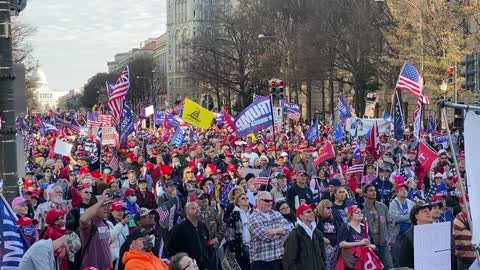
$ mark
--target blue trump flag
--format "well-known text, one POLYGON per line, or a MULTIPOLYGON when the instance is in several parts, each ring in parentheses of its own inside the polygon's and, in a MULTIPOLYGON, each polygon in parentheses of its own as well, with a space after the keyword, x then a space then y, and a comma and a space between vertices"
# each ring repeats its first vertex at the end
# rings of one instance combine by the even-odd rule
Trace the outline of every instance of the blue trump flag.
POLYGON ((0 195, 0 219, 2 223, 0 227, 0 269, 17 269, 23 256, 28 248, 29 244, 20 232, 16 224, 16 220, 15 215, 11 210, 8 205, 3 195, 0 195))
POLYGON ((402 110, 401 105, 399 98, 398 93, 395 92, 395 110, 394 129, 394 138, 398 140, 399 140, 403 139, 404 133, 404 123, 402 110))
POLYGON ((172 137, 171 138, 170 144, 178 147, 182 145, 185 139, 183 132, 183 130, 178 127, 177 127, 172 137))
POLYGON ((126 149, 127 147, 128 136, 133 132, 135 131, 134 127, 134 123, 133 114, 127 102, 124 102, 123 110, 122 113, 120 121, 120 148, 122 149, 126 149))
POLYGON ((305 136, 306 140, 310 143, 314 143, 315 139, 319 139, 319 127, 318 122, 317 120, 313 120, 312 123, 311 127, 305 132, 305 136))
POLYGON ((431 111, 430 111, 428 119, 428 133, 433 134, 435 130, 435 122, 432 114, 431 111))
POLYGON ((43 132, 44 134, 51 133, 58 133, 59 131, 56 127, 48 123, 44 122, 42 122, 42 126, 43 132))
POLYGON ((189 138, 196 142, 198 142, 199 138, 198 135, 197 135, 192 127, 190 127, 189 130, 189 138))
POLYGON ((237 136, 242 137, 260 130, 268 128, 273 124, 272 106, 270 96, 265 96, 258 98, 251 104, 241 112, 235 118, 234 124, 237 130, 237 136))
POLYGON ((343 122, 339 122, 336 128, 333 132, 333 136, 336 141, 342 141, 344 138, 343 122))
POLYGON ((342 122, 346 120, 347 118, 352 117, 352 115, 350 111, 350 109, 348 105, 344 99, 343 96, 339 96, 339 103, 338 108, 340 116, 340 118, 342 121, 342 122))
POLYGON ((164 111, 156 111, 154 115, 155 119, 155 124, 158 125, 163 125, 165 114, 167 117, 167 119, 169 127, 171 127, 175 128, 179 126, 180 124, 180 123, 175 116, 175 115, 172 114, 164 111))

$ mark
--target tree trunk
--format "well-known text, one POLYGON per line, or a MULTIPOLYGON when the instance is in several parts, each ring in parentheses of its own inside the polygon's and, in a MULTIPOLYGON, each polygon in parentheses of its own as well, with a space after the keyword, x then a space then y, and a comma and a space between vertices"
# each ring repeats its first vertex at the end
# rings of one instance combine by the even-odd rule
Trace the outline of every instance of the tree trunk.
POLYGON ((330 111, 332 119, 332 123, 334 123, 335 118, 334 113, 334 92, 334 80, 333 76, 334 72, 334 68, 332 64, 329 74, 329 81, 330 99, 330 111))
POLYGON ((312 118, 312 113, 311 109, 312 105, 312 82, 309 78, 307 81, 306 98, 307 99, 306 102, 307 107, 306 110, 309 122, 312 118))

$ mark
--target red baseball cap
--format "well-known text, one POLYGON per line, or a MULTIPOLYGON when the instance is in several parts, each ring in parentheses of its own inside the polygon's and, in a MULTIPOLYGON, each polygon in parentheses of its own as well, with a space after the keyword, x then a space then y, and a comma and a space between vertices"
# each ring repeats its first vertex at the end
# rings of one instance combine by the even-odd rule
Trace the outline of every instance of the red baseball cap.
POLYGON ((37 225, 38 224, 38 220, 34 219, 33 220, 27 217, 23 217, 17 220, 17 225, 21 227, 24 227, 29 226, 33 224, 33 225, 37 225))
POLYGON ((231 164, 230 163, 227 167, 227 171, 232 172, 234 172, 236 170, 235 165, 231 164))
POLYGON ((113 211, 117 211, 125 209, 125 208, 124 204, 122 200, 114 200, 113 202, 112 200, 111 206, 111 210, 113 211))
POLYGON ((51 225, 57 219, 62 216, 66 214, 68 212, 65 210, 61 210, 53 209, 48 211, 46 216, 45 219, 46 223, 51 225))
POLYGON ((31 187, 35 184, 34 183, 33 179, 26 179, 24 183, 24 187, 26 188, 31 187))
POLYGON ((437 193, 438 194, 436 194, 433 196, 431 201, 434 202, 441 201, 439 200, 443 200, 447 197, 445 195, 437 193))
POLYGON ((358 207, 358 205, 352 205, 348 207, 347 210, 347 215, 350 216, 358 207))
POLYGON ((207 163, 207 168, 209 168, 212 172, 216 172, 217 170, 215 165, 211 163, 209 163, 208 165, 207 163))
POLYGON ((300 217, 303 212, 309 209, 313 210, 317 207, 316 206, 315 204, 309 204, 311 205, 305 204, 301 204, 296 211, 296 216, 297 218, 300 217))
POLYGON ((125 191, 124 196, 127 197, 135 194, 135 190, 133 188, 129 188, 125 191))
POLYGON ((409 189, 407 185, 403 183, 398 183, 400 184, 397 184, 395 188, 397 192, 400 188, 404 187, 408 190, 409 189))

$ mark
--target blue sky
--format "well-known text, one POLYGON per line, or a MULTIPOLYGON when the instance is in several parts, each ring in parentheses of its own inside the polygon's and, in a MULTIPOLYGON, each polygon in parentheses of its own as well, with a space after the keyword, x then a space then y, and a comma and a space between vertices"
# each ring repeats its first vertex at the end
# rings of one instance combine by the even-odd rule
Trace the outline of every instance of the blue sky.
POLYGON ((37 28, 37 33, 29 40, 34 48, 34 56, 39 62, 46 74, 51 89, 66 90, 81 87, 86 83, 88 79, 97 73, 107 71, 107 61, 112 61, 114 54, 130 50, 131 48, 138 47, 141 42, 151 37, 157 37, 166 31, 166 0, 140 0, 136 1, 126 0, 29 0, 26 8, 19 16, 19 20, 30 24, 37 28))

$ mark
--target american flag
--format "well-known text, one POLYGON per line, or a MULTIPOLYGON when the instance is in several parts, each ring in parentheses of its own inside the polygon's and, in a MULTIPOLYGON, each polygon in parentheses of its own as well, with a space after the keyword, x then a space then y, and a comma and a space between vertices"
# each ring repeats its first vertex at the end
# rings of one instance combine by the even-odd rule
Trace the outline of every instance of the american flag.
POLYGON ((352 166, 347 169, 347 173, 354 174, 359 173, 363 173, 364 169, 364 164, 357 164, 352 166))
POLYGON ((163 206, 159 206, 156 210, 159 216, 159 223, 166 223, 164 222, 169 221, 170 212, 166 205, 161 205, 163 206))
POLYGON ((257 186, 266 185, 268 184, 269 178, 267 177, 258 176, 254 178, 252 184, 253 182, 253 185, 257 186))
POLYGON ((112 152, 112 157, 109 163, 109 166, 112 170, 114 172, 118 171, 119 167, 119 162, 118 153, 116 149, 112 152))
POLYGON ((62 118, 60 115, 56 114, 54 116, 55 121, 55 125, 58 127, 69 127, 70 125, 70 123, 62 118))
POLYGON ((111 127, 112 125, 112 115, 106 114, 99 114, 98 116, 98 120, 104 128, 105 127, 111 127))
POLYGON ((423 80, 421 76, 415 66, 411 64, 406 62, 403 67, 400 75, 399 79, 395 88, 397 90, 405 90, 410 92, 416 96, 422 98, 422 102, 429 105, 429 100, 427 96, 422 93, 423 85, 423 80))
POLYGON ((71 130, 75 133, 79 134, 80 132, 80 125, 76 119, 76 116, 74 116, 71 121, 70 126, 69 126, 71 130))
POLYGON ((115 85, 111 91, 108 91, 109 93, 108 105, 114 118, 119 120, 123 110, 123 105, 130 85, 129 78, 129 70, 128 65, 123 69, 115 85))
POLYGON ((87 126, 90 127, 101 127, 102 123, 98 120, 98 118, 97 114, 91 112, 87 112, 87 126))

